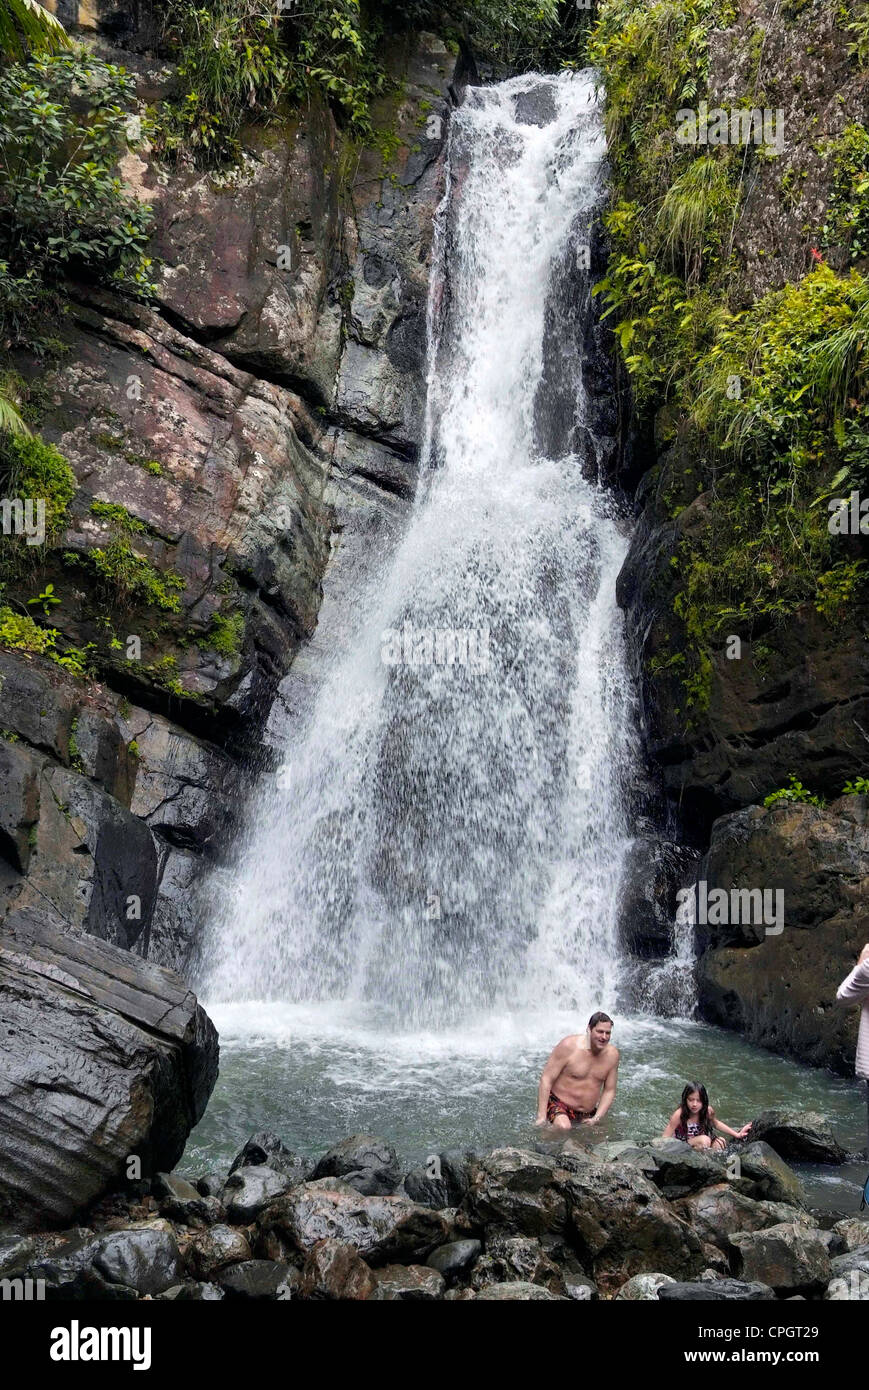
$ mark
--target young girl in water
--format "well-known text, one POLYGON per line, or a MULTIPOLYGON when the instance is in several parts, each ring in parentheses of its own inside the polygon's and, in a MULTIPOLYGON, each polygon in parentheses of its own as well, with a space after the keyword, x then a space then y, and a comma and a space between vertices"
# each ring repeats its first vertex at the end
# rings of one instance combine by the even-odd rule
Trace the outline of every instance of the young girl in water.
POLYGON ((732 1138, 745 1138, 750 1131, 751 1123, 747 1124, 739 1131, 730 1128, 717 1118, 714 1109, 710 1104, 705 1086, 698 1083, 688 1083, 683 1090, 680 1107, 674 1111, 663 1134, 664 1138, 677 1138, 696 1148, 720 1150, 726 1148, 726 1141, 721 1136, 726 1135, 732 1138))

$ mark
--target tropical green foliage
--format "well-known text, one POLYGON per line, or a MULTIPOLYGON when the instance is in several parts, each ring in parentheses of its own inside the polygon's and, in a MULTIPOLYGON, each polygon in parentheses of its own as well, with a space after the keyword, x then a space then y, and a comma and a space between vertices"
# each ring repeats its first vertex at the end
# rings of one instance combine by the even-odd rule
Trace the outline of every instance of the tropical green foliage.
POLYGON ((511 69, 551 68, 581 59, 588 13, 554 0, 458 0, 444 4, 428 0, 285 0, 282 7, 270 0, 217 0, 207 7, 194 0, 164 0, 164 40, 177 65, 183 89, 157 122, 157 147, 166 154, 190 153, 202 163, 217 163, 238 157, 240 132, 244 122, 268 119, 286 102, 288 110, 306 104, 315 93, 325 99, 352 136, 372 139, 370 104, 390 87, 384 65, 384 46, 391 33, 407 28, 435 28, 449 39, 469 38, 477 55, 511 69))
MULTIPOLYGON (((840 276, 819 259, 804 280, 753 301, 733 248, 744 190, 757 149, 682 145, 676 139, 676 112, 706 99, 710 34, 736 19, 735 6, 704 0, 604 0, 589 46, 606 84, 614 198, 606 220, 612 247, 606 278, 595 288, 617 336, 641 426, 655 419, 658 441, 679 444, 668 461, 667 503, 678 511, 702 494, 672 562, 678 586, 673 603, 682 638, 667 650, 666 668, 679 668, 687 709, 703 708, 710 696, 714 655, 728 632, 758 633, 808 603, 830 624, 840 623, 866 595, 869 566, 838 548, 827 527, 826 498, 853 487, 869 488, 869 410, 866 406, 869 283, 855 271, 840 276)), ((866 131, 852 124, 835 143, 827 243, 859 258, 866 238, 866 131)), ((754 104, 752 92, 736 95, 733 105, 754 104)))
POLYGON ((68 275, 113 283, 137 293, 147 291, 149 262, 144 253, 150 226, 150 210, 127 192, 115 170, 116 161, 131 141, 130 112, 136 94, 133 80, 124 70, 80 50, 36 57, 0 69, 0 104, 4 113, 0 128, 0 327, 14 341, 25 326, 32 330, 33 309, 48 307, 51 287, 68 275))
POLYGON ((165 8, 164 39, 177 59, 182 92, 165 110, 165 119, 157 126, 157 149, 172 155, 185 148, 213 163, 234 156, 238 150, 237 137, 244 120, 264 119, 273 112, 289 76, 289 59, 281 41, 281 23, 276 4, 260 0, 217 0, 205 7, 192 0, 178 0, 165 8))
POLYGON ((855 260, 869 253, 869 131, 862 125, 851 122, 837 139, 828 143, 827 149, 833 156, 833 176, 827 221, 822 230, 823 244, 846 248, 851 259, 855 260))
POLYGON ((69 45, 69 40, 61 23, 36 0, 0 0, 0 56, 17 60, 24 59, 32 50, 44 50, 53 52, 69 45))
POLYGON ((764 799, 763 804, 767 808, 783 801, 807 804, 822 808, 827 804, 824 799, 811 793, 797 778, 795 773, 790 773, 788 787, 775 791, 764 799))

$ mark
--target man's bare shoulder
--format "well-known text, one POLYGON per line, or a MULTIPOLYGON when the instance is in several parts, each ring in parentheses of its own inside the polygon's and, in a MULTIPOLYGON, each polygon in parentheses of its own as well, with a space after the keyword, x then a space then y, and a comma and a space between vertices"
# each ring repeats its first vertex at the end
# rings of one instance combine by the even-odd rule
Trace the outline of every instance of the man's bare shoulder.
POLYGON ((569 1035, 563 1038, 556 1046, 556 1050, 571 1050, 583 1046, 585 1042, 584 1035, 576 1034, 578 1035, 569 1035))

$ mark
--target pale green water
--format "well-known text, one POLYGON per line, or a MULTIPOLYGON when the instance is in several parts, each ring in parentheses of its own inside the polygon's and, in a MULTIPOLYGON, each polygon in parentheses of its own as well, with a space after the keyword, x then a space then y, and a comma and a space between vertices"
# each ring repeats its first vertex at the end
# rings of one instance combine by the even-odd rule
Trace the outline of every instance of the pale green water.
MULTIPOLYGON (((505 1144, 527 1145, 541 1137, 532 1125, 539 1074, 551 1045, 578 1026, 574 1017, 555 1014, 489 1016, 462 1032, 389 1034, 377 1031, 376 1018, 339 1006, 246 1005, 210 1007, 221 1034, 221 1074, 207 1113, 191 1137, 180 1170, 191 1175, 225 1169, 253 1131, 268 1128, 299 1154, 317 1157, 338 1140, 360 1130, 381 1135, 394 1144, 407 1168, 447 1148, 485 1150, 505 1144)), ((866 1151, 865 1087, 822 1071, 798 1065, 742 1042, 736 1035, 686 1020, 618 1019, 613 1039, 622 1053, 619 1093, 609 1117, 590 1132, 596 1140, 647 1139, 661 1133, 687 1079, 705 1083, 722 1120, 736 1128, 767 1108, 782 1107, 823 1113, 845 1149, 866 1151)), ((802 1168, 807 1203, 830 1212, 856 1213, 867 1168, 865 1159, 841 1168, 802 1168)))

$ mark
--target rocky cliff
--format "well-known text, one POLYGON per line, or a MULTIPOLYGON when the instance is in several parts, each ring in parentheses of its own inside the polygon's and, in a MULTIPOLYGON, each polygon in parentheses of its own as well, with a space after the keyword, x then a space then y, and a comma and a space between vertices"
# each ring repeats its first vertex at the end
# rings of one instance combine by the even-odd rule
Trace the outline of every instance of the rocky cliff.
MULTIPOLYGON (((614 166, 610 262, 604 289, 633 400, 637 525, 618 589, 632 639, 644 737, 661 792, 658 822, 706 858, 698 873, 710 886, 784 889, 787 921, 782 935, 750 940, 699 931, 701 1012, 778 1050, 844 1071, 852 1054, 854 1020, 831 1009, 836 987, 868 935, 857 899, 861 799, 835 800, 869 768, 869 658, 865 536, 828 533, 829 499, 865 484, 865 362, 856 351, 845 382, 826 371, 859 319, 866 273, 867 87, 859 7, 810 1, 637 6, 629 0, 608 0, 591 43, 608 85, 610 142, 614 166), (785 788, 793 790, 789 810, 762 811, 757 803, 785 788), (690 116, 696 143, 680 143, 678 131, 690 116), (727 137, 713 140, 711 123, 724 112, 727 137), (742 118, 768 123, 743 139, 742 118)), ((648 904, 663 896, 671 921, 678 880, 642 880, 639 896, 648 904)), ((635 953, 658 955, 652 923, 635 953)))
MULTIPOLYGON (((148 959, 184 971, 194 945, 197 883, 233 834, 251 768, 262 764, 262 726, 284 676, 316 625, 326 566, 338 539, 350 556, 383 526, 397 526, 415 487, 423 408, 427 273, 434 212, 443 190, 441 153, 456 61, 439 39, 425 36, 394 43, 387 58, 392 86, 371 113, 378 138, 366 149, 340 129, 325 104, 243 131, 240 161, 218 172, 159 160, 146 143, 128 154, 121 167, 127 186, 153 208, 154 297, 145 303, 86 284, 71 285, 69 309, 48 363, 18 348, 13 363, 37 410, 40 435, 67 459, 76 480, 64 525, 7 586, 5 601, 23 613, 33 595, 49 591, 53 645, 43 654, 23 639, 1 654, 0 912, 39 907, 47 921, 130 948, 148 959)), ((117 28, 103 12, 83 34, 92 52, 134 73, 140 116, 180 91, 176 70, 151 54, 147 14, 114 47, 107 37, 117 28)))

